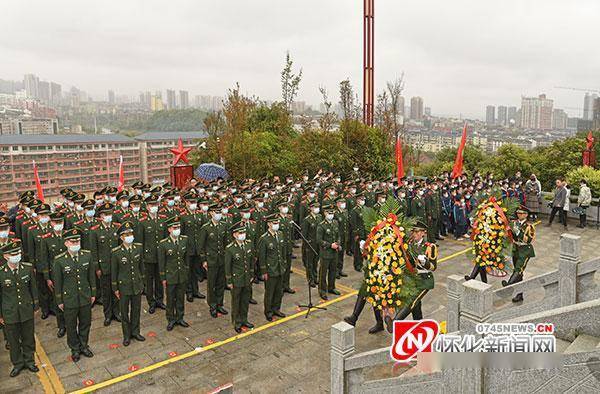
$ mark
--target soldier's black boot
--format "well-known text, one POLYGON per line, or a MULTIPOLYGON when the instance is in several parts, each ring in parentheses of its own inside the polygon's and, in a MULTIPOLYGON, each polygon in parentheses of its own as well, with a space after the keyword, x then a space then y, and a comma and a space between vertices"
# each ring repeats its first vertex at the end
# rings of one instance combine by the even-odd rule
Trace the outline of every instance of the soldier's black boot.
POLYGON ((370 333, 368 334, 374 334, 384 330, 383 321, 381 314, 381 310, 374 308, 374 313, 376 321, 376 322, 375 326, 371 327, 368 332, 370 333))
POLYGON ((403 320, 409 315, 411 311, 411 307, 406 306, 397 311, 393 319, 388 315, 385 318, 385 322, 387 331, 390 333, 394 332, 393 331, 393 321, 398 320, 403 320))
POLYGON ((354 308, 354 309, 351 315, 344 318, 344 321, 353 326, 355 326, 356 322, 358 319, 365 305, 366 301, 364 297, 360 295, 358 295, 354 308))
POLYGON ((520 274, 514 271, 508 281, 503 280, 502 282, 502 286, 505 287, 509 285, 511 285, 517 282, 518 282, 518 278, 520 277, 520 274))
POLYGON ((466 281, 473 280, 477 276, 478 272, 478 265, 474 265, 473 269, 470 275, 465 275, 464 277, 466 281))

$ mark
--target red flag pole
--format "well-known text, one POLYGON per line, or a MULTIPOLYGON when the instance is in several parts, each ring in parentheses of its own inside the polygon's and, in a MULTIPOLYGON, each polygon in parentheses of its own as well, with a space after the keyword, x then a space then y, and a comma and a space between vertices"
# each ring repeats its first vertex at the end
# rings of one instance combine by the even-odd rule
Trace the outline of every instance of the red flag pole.
POLYGON ((38 173, 37 167, 35 161, 36 160, 32 161, 33 165, 34 178, 36 186, 38 199, 42 201, 43 202, 45 202, 45 200, 42 187, 38 173))
POLYGON ((464 148, 466 144, 467 130, 467 123, 465 122, 463 129, 460 145, 458 148, 456 157, 452 173, 452 178, 454 179, 462 175, 463 171, 463 154, 464 148))
POLYGON ((121 192, 124 188, 124 175, 123 162, 123 158, 121 154, 119 161, 119 167, 118 186, 118 192, 121 192))
POLYGON ((405 174, 403 166, 403 161, 402 146, 400 136, 397 137, 396 146, 396 154, 397 176, 397 182, 398 186, 401 186, 403 182, 402 179, 404 178, 405 174))

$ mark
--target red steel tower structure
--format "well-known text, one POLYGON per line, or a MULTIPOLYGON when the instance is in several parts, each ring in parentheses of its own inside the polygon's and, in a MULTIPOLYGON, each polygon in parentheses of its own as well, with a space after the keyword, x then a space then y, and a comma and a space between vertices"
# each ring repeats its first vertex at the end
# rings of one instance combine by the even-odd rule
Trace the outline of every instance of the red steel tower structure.
POLYGON ((369 126, 373 126, 374 116, 374 66, 374 16, 374 4, 375 0, 364 0, 363 33, 363 122, 369 126))

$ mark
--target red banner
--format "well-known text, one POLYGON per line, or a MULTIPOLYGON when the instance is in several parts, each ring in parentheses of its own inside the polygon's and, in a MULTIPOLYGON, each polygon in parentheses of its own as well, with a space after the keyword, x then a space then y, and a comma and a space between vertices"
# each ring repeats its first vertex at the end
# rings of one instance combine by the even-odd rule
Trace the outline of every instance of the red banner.
POLYGON ((460 145, 459 145, 454 165, 452 172, 452 178, 455 179, 463 174, 463 154, 464 148, 466 144, 467 132, 467 123, 465 122, 463 129, 460 145))
POLYGON ((41 183, 38 173, 37 167, 35 161, 33 161, 33 168, 35 184, 36 184, 37 194, 38 199, 42 201, 43 202, 45 202, 45 200, 41 183))
POLYGON ((124 175, 123 162, 123 158, 121 154, 119 161, 119 169, 118 186, 117 188, 119 193, 120 192, 124 189, 124 175))
POLYGON ((400 136, 397 137, 396 146, 396 154, 397 176, 397 182, 398 186, 400 186, 403 178, 404 178, 405 174, 403 166, 403 161, 402 146, 400 136))

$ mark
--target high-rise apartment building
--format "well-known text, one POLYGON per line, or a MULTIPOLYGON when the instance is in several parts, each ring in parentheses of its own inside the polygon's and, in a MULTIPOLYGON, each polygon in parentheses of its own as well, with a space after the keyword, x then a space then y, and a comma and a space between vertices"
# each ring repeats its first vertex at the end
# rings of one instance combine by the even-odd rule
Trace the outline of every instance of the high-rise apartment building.
POLYGON ((410 109, 411 119, 416 120, 421 120, 423 119, 424 109, 423 99, 420 97, 416 96, 411 98, 411 102, 410 109))
POLYGON ((497 109, 497 124, 503 126, 507 126, 508 122, 508 110, 506 106, 498 106, 497 109))
POLYGON ((50 82, 50 105, 55 107, 61 104, 62 96, 62 89, 60 84, 54 82, 50 82))
POLYGON ((39 79, 36 75, 32 74, 25 74, 24 79, 24 87, 28 98, 39 98, 39 79))
POLYGON ((552 124, 552 128, 556 130, 563 130, 567 129, 568 117, 565 111, 561 109, 554 109, 553 112, 552 124))
POLYGON ((166 93, 166 109, 170 110, 176 108, 176 94, 175 90, 167 90, 166 93))
POLYGON ((495 120, 495 107, 491 105, 487 105, 489 106, 486 106, 486 124, 489 125, 493 125, 496 123, 495 120))
POLYGON ((160 91, 156 91, 154 95, 151 96, 150 105, 151 112, 152 111, 160 111, 164 109, 164 105, 162 99, 162 94, 160 91))
POLYGON ((597 94, 591 94, 586 92, 584 98, 583 115, 583 119, 588 120, 592 120, 593 118, 593 109, 594 103, 598 96, 597 94))
POLYGON ((508 107, 507 116, 507 123, 510 124, 517 124, 517 108, 514 106, 510 106, 512 107, 508 107))
POLYGON ((179 108, 181 109, 185 109, 189 108, 189 96, 188 91, 180 90, 179 93, 179 108))
POLYGON ((113 90, 109 90, 108 93, 108 103, 110 104, 114 104, 116 103, 115 96, 115 92, 113 90))
POLYGON ((542 94, 537 97, 522 97, 521 110, 521 127, 530 129, 543 130, 548 130, 552 129, 553 100, 547 98, 545 94, 542 94))

